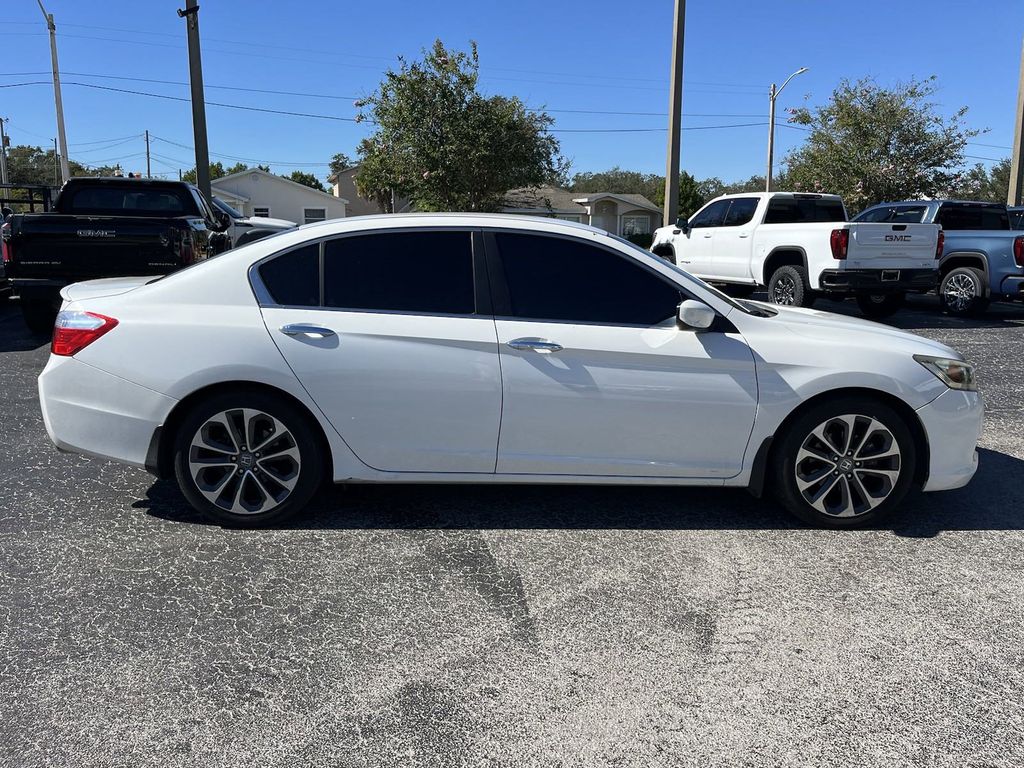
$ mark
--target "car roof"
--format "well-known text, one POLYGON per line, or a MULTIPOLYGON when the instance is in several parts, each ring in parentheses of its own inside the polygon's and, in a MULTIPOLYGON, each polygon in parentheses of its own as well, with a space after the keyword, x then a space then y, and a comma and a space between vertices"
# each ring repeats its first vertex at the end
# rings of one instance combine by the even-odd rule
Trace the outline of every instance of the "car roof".
POLYGON ((297 229, 313 234, 318 230, 324 230, 324 235, 335 230, 340 232, 352 230, 406 227, 449 227, 453 226, 488 227, 512 226, 516 228, 540 228, 549 231, 560 230, 575 233, 609 234, 606 230, 580 223, 544 216, 472 212, 411 212, 410 213, 378 214, 347 217, 302 225, 297 229))

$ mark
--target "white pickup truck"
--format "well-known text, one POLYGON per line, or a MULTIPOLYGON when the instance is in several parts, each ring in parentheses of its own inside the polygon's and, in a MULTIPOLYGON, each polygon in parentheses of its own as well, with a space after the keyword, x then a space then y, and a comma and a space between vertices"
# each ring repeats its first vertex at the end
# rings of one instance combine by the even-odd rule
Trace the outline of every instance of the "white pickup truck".
POLYGON ((943 237, 939 226, 926 224, 849 223, 841 197, 833 195, 778 192, 724 195, 709 202, 688 220, 682 217, 673 225, 655 230, 651 251, 710 283, 725 283, 733 294, 748 295, 761 286, 767 287, 770 302, 807 307, 820 295, 836 299, 854 295, 864 315, 882 318, 898 310, 908 292, 928 292, 936 287, 943 237))

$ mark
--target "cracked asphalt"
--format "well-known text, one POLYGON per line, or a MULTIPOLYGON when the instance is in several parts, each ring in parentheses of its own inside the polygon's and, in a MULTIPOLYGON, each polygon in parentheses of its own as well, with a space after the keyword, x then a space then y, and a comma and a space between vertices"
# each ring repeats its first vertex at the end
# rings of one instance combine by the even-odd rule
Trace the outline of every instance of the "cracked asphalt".
MULTIPOLYGON (((939 316, 932 299, 920 299, 891 322, 954 345, 977 364, 988 410, 979 473, 966 490, 912 497, 883 528, 850 532, 807 530, 773 504, 734 490, 631 488, 363 486, 333 490, 290 527, 265 531, 226 530, 200 521, 170 485, 135 469, 54 451, 44 432, 34 386, 49 349, 24 331, 15 303, 0 311, 0 760, 4 766, 803 766, 1018 766, 1024 763, 1024 384, 1024 307, 1001 305, 977 322, 939 316)), ((853 306, 819 305, 853 314, 853 306)))

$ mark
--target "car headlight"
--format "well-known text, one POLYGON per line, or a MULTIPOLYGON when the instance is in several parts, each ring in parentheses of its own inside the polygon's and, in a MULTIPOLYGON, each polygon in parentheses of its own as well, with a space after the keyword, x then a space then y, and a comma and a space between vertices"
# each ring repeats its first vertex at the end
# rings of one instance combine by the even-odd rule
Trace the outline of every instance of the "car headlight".
POLYGON ((970 391, 976 391, 977 389, 973 366, 965 361, 924 355, 914 355, 914 359, 936 376, 952 389, 970 391))

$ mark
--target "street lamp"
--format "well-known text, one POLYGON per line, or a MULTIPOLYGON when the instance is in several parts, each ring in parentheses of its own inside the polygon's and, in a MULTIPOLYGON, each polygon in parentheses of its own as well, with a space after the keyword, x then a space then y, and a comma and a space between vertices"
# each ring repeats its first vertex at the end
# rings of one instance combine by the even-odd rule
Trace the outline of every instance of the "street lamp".
POLYGON ((808 67, 801 67, 787 78, 778 89, 774 83, 771 84, 770 95, 769 128, 768 147, 768 153, 765 191, 770 192, 771 188, 773 169, 774 139, 775 119, 775 106, 776 98, 793 78, 808 71, 808 67))

